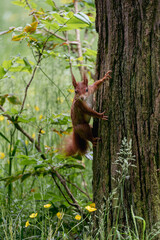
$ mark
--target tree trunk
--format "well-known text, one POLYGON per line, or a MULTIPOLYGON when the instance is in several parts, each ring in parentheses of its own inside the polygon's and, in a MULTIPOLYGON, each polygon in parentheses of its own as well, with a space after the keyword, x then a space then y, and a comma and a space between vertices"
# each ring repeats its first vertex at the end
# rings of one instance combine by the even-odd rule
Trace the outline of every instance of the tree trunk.
MULTIPOLYGON (((96 20, 96 29, 99 35, 97 62, 97 79, 100 79, 106 71, 112 70, 112 78, 109 83, 102 86, 97 95, 97 110, 100 112, 106 110, 108 117, 108 122, 97 120, 94 121, 94 134, 101 137, 101 140, 94 151, 93 170, 93 188, 94 200, 98 209, 108 208, 107 201, 109 195, 116 186, 111 177, 116 177, 116 168, 114 164, 123 138, 132 139, 132 149, 136 160, 135 162, 136 168, 131 168, 130 173, 130 178, 125 186, 124 199, 124 206, 128 212, 129 223, 133 223, 133 216, 131 213, 131 206, 133 206, 134 214, 145 219, 148 231, 152 229, 153 225, 160 220, 160 80, 158 77, 158 71, 160 60, 159 33, 159 15, 160 3, 156 0, 96 0, 97 19, 96 20)), ((115 200, 112 200, 109 220, 105 222, 108 232, 113 226, 115 217, 113 212, 115 200)), ((126 224, 126 220, 122 214, 119 220, 119 224, 126 224)), ((99 221, 95 220, 96 227, 99 227, 99 221)))

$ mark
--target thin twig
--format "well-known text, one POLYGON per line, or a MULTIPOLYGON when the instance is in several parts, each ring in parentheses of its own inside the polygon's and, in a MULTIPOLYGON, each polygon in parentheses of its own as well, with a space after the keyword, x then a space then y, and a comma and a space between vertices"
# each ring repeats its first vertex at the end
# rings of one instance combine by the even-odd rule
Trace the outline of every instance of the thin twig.
POLYGON ((53 83, 52 84, 56 86, 58 89, 60 93, 61 91, 62 96, 63 95, 68 106, 70 109, 70 105, 68 100, 66 96, 61 89, 49 76, 43 71, 41 67, 40 68, 40 69, 42 72, 46 77, 46 79, 47 77, 49 81, 53 83))
POLYGON ((66 181, 70 184, 74 186, 76 188, 81 192, 87 196, 89 200, 89 201, 93 201, 92 200, 87 192, 84 191, 74 183, 72 183, 72 182, 68 180, 63 176, 63 177, 65 180, 66 181))
POLYGON ((58 35, 44 27, 42 28, 48 33, 55 36, 60 39, 64 41, 65 41, 67 40, 63 37, 58 35))
POLYGON ((30 80, 25 89, 25 93, 21 108, 19 113, 21 114, 24 108, 24 106, 26 99, 28 91, 28 89, 34 77, 39 64, 41 61, 42 53, 39 53, 39 57, 36 65, 34 69, 30 80))
MULTIPOLYGON (((33 10, 31 6, 28 1, 29 0, 25 0, 26 4, 29 8, 32 12, 33 10)), ((36 15, 36 14, 33 13, 35 12, 32 13, 37 22, 39 23, 39 21, 36 15)))
MULTIPOLYGON (((78 43, 77 48, 78 46, 78 57, 81 58, 82 58, 83 54, 82 56, 82 50, 80 36, 80 30, 78 29, 74 30, 76 31, 76 39, 78 43)), ((77 15, 78 11, 78 0, 76 0, 74 2, 75 12, 77 15)), ((81 77, 83 80, 83 66, 80 66, 79 70, 80 68, 81 77)), ((84 61, 80 60, 80 64, 83 64, 83 62, 84 61)))

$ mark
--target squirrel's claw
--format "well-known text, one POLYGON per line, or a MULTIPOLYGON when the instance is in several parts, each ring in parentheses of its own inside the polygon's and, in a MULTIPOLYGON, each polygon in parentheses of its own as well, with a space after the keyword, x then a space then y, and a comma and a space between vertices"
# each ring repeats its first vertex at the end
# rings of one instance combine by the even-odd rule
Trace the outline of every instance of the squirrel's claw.
POLYGON ((109 74, 113 72, 110 70, 105 74, 104 78, 112 78, 109 74))
POLYGON ((101 113, 101 119, 104 120, 108 120, 108 116, 106 116, 104 115, 106 111, 105 111, 101 113))

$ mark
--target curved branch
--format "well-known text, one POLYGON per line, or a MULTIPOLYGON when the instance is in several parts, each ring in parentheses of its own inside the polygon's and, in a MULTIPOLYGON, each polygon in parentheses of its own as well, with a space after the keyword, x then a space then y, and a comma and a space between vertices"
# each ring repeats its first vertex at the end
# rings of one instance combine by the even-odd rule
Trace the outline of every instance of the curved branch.
POLYGON ((81 208, 76 200, 68 187, 64 178, 53 168, 52 178, 54 174, 55 172, 55 174, 60 181, 61 183, 64 187, 68 195, 72 201, 74 203, 70 204, 74 206, 81 212, 82 212, 81 208))

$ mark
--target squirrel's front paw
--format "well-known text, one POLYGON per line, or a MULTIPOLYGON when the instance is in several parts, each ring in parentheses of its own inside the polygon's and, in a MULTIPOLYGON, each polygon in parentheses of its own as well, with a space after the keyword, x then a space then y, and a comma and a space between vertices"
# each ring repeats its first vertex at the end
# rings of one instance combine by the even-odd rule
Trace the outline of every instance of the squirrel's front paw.
POLYGON ((103 115, 105 114, 105 110, 104 112, 100 113, 100 118, 103 120, 108 120, 108 116, 103 115))
POLYGON ((104 78, 106 79, 107 78, 112 78, 109 74, 113 72, 110 70, 105 74, 104 78))

